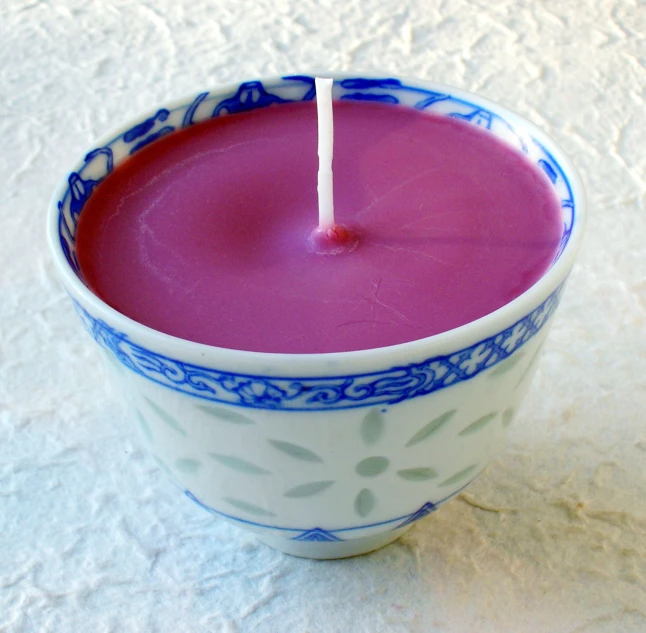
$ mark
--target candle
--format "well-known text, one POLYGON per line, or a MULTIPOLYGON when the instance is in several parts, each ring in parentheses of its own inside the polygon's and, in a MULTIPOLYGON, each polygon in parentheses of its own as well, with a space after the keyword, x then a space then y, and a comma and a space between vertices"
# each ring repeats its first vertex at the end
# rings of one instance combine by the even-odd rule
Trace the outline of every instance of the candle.
MULTIPOLYGON (((329 160, 332 142, 322 149, 329 163, 319 171, 322 248, 308 248, 308 237, 317 220, 317 116, 313 103, 286 104, 213 119, 168 136, 140 150, 105 179, 86 204, 78 226, 77 251, 82 273, 90 287, 113 308, 150 327, 181 338, 217 346, 251 351, 301 353, 346 351, 387 346, 430 336, 466 324, 509 303, 539 279, 553 260, 562 232, 560 205, 544 173, 482 129, 463 121, 377 103, 344 101, 335 103, 336 145, 335 160, 336 210, 339 223, 356 234, 349 249, 330 257, 320 257, 333 226, 329 160)), ((332 244, 348 244, 343 236, 332 244)))
POLYGON ((299 557, 335 558, 368 552, 389 542, 466 487, 495 455, 528 387, 583 234, 585 199, 577 172, 554 143, 522 118, 477 96, 428 82, 378 77, 336 76, 334 84, 334 215, 317 220, 317 133, 314 78, 298 75, 225 87, 165 106, 98 141, 59 185, 50 208, 49 237, 53 259, 84 323, 109 362, 112 377, 157 464, 200 506, 259 535, 264 542, 299 557))

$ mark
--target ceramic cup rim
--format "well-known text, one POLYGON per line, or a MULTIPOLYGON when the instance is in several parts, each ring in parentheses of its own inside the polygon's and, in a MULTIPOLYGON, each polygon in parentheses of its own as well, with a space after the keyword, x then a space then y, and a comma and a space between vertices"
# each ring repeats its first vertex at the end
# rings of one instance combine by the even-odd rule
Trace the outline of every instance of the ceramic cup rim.
MULTIPOLYGON (((68 176, 74 169, 68 169, 55 189, 49 206, 47 232, 50 253, 66 288, 72 297, 91 310, 94 316, 106 320, 143 346, 194 361, 215 362, 222 368, 248 369, 266 367, 266 373, 283 373, 287 367, 290 374, 326 374, 325 367, 336 367, 331 373, 337 373, 340 361, 348 374, 378 366, 389 367, 461 348, 502 330, 529 313, 551 294, 567 277, 581 244, 587 220, 585 193, 581 179, 575 166, 556 142, 533 123, 505 106, 474 93, 434 81, 384 73, 338 72, 301 73, 308 77, 325 76, 337 81, 358 77, 370 79, 392 78, 423 89, 446 93, 490 111, 529 135, 547 149, 568 179, 576 211, 569 238, 558 259, 537 282, 516 298, 494 311, 458 327, 430 336, 390 346, 341 352, 299 354, 260 352, 225 348, 198 343, 161 332, 135 321, 108 305, 85 285, 66 259, 59 237, 59 210, 57 204, 69 187, 68 176)), ((82 153, 73 166, 78 169, 87 153, 95 148, 105 146, 143 120, 152 116, 162 107, 171 111, 190 103, 199 93, 194 93, 158 106, 130 119, 94 141, 86 152, 82 153)), ((245 80, 217 86, 208 91, 209 96, 218 95, 223 97, 236 91, 245 80)), ((255 78, 248 81, 259 81, 267 87, 285 84, 285 75, 255 78)))

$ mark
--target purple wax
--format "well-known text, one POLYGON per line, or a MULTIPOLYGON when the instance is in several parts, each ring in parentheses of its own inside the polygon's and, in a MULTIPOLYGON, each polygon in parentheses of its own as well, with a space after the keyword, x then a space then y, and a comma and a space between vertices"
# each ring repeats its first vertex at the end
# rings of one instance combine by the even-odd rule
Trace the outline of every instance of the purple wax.
POLYGON ((317 119, 314 103, 287 104, 211 119, 158 140, 121 164, 98 186, 82 211, 76 241, 81 271, 88 286, 111 307, 144 325, 177 337, 221 347, 262 352, 299 353, 339 352, 387 346, 430 336, 476 320, 516 298, 538 280, 553 261, 563 229, 559 202, 546 176, 525 157, 470 123, 408 109, 373 103, 334 102, 335 147, 334 176, 336 221, 358 239, 356 246, 331 253, 312 248, 312 232, 317 222, 317 119))

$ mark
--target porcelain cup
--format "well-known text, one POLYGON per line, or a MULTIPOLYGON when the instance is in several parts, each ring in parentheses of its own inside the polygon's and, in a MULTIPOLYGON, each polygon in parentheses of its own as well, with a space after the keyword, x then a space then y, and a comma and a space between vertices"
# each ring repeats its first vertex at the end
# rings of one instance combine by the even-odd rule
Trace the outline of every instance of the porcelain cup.
POLYGON ((117 312, 92 293, 83 282, 75 252, 76 226, 86 200, 113 168, 137 150, 164 135, 212 117, 314 98, 314 77, 305 75, 271 78, 212 89, 159 108, 97 141, 73 166, 56 191, 50 209, 48 231, 54 261, 81 320, 107 361, 113 380, 150 455, 192 501, 208 512, 257 534, 262 541, 288 554, 316 558, 336 558, 365 553, 393 541, 413 524, 452 498, 476 478, 499 449, 529 386, 583 234, 585 215, 584 191, 574 166, 549 137, 518 115, 484 98, 444 85, 414 79, 332 73, 335 98, 365 99, 456 117, 484 128, 543 169, 561 203, 563 222, 562 242, 552 266, 536 284, 503 308, 457 329, 405 344, 348 353, 300 355, 257 353, 205 346, 157 332, 117 312))

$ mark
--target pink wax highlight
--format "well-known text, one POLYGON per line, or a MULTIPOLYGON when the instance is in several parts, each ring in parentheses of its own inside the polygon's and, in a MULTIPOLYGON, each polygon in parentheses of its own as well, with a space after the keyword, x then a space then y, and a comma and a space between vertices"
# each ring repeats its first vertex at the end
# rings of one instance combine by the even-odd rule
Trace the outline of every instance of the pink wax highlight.
POLYGON ((525 158, 471 123, 375 103, 334 102, 335 145, 334 174, 336 221, 359 238, 355 247, 330 255, 311 247, 311 234, 317 222, 317 116, 313 103, 286 104, 213 119, 162 138, 119 165, 94 192, 82 212, 76 239, 78 260, 86 283, 100 298, 124 315, 159 331, 196 342, 240 350, 283 353, 325 353, 375 348, 411 341, 456 328, 496 310, 523 293, 540 278, 553 261, 562 233, 561 207, 545 175, 525 158))

